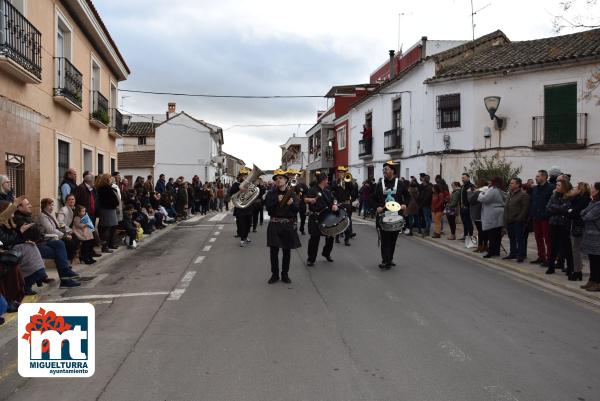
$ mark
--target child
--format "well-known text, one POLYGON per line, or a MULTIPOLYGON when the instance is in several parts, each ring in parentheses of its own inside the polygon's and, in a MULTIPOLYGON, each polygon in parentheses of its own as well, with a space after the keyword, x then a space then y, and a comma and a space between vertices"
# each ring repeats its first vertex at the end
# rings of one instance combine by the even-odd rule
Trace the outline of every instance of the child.
POLYGON ((89 264, 97 263, 93 258, 94 237, 93 233, 95 229, 90 217, 87 215, 85 206, 80 205, 76 205, 75 208, 72 231, 81 242, 80 256, 79 258, 82 263, 89 264))

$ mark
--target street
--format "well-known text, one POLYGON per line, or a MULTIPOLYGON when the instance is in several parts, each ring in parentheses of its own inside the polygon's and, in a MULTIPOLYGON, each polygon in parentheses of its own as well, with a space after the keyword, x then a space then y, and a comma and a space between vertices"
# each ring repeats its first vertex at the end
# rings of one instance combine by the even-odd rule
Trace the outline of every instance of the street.
POLYGON ((301 236, 303 247, 292 253, 291 284, 266 284, 270 275, 265 224, 250 236, 252 243, 240 249, 232 214, 219 213, 189 220, 135 251, 120 252, 121 259, 86 271, 97 278, 89 285, 44 297, 41 301, 92 302, 96 309, 96 373, 89 379, 23 379, 16 373, 16 326, 0 327, 0 400, 74 400, 409 400, 414 401, 599 400, 598 372, 600 365, 600 321, 597 310, 468 259, 405 236, 399 236, 395 256, 396 268, 380 272, 376 232, 371 224, 355 221, 352 247, 335 244, 331 264, 319 255, 315 267, 305 267, 307 236, 301 236))

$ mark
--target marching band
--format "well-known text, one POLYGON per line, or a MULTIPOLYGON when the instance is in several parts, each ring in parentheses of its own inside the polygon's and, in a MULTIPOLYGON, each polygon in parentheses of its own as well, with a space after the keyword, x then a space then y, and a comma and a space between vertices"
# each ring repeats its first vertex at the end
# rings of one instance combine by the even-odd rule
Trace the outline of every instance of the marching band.
MULTIPOLYGON (((263 172, 254 165, 253 170, 241 169, 236 182, 231 186, 230 194, 234 207, 234 214, 241 248, 252 241, 248 238, 251 227, 255 233, 259 217, 262 226, 262 209, 266 208, 269 218, 267 230, 267 245, 270 250, 271 276, 267 283, 272 284, 280 280, 285 283, 292 283, 289 274, 291 255, 291 250, 301 247, 298 231, 303 235, 307 217, 309 239, 308 244, 306 265, 310 267, 315 265, 321 237, 325 236, 325 243, 321 255, 329 262, 333 262, 331 255, 334 243, 343 234, 345 246, 351 246, 350 239, 355 236, 352 229, 352 213, 358 198, 358 188, 346 166, 337 167, 337 181, 331 188, 328 175, 316 173, 316 180, 309 189, 301 180, 301 171, 293 169, 285 171, 281 169, 275 170, 272 177, 274 187, 268 191, 259 179, 263 172), (281 270, 279 262, 279 252, 280 248, 282 253, 281 270)), ((402 182, 396 177, 396 165, 392 160, 383 164, 383 178, 376 184, 374 199, 377 215, 376 224, 382 260, 378 267, 383 270, 388 270, 395 266, 393 260, 396 243, 399 234, 404 228, 404 212, 408 203, 408 193, 402 182)))

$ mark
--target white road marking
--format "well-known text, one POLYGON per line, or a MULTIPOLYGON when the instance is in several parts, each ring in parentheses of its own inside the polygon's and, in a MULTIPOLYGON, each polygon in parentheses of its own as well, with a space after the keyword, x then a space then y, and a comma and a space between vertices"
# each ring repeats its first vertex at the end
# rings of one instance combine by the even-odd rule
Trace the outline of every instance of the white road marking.
POLYGON ((483 389, 487 392, 493 397, 493 401, 520 401, 516 397, 502 387, 500 386, 484 386, 483 389))
POLYGON ((205 256, 198 256, 195 261, 194 263, 197 264, 202 263, 205 258, 205 256))
POLYGON ((219 230, 223 230, 224 229, 224 225, 219 225, 218 228, 219 230))
POLYGON ((198 221, 204 218, 205 217, 207 216, 204 215, 197 215, 199 216, 195 216, 187 220, 189 222, 193 222, 198 221))
POLYGON ((448 356, 455 361, 460 362, 464 362, 472 359, 467 355, 459 348, 456 345, 449 341, 441 341, 438 345, 443 351, 447 352, 448 356))
POLYGON ((221 232, 219 231, 215 231, 214 235, 218 236, 218 234, 219 236, 221 232))
POLYGON ((207 245, 209 246, 205 246, 203 249, 203 252, 207 252, 210 251, 210 250, 212 246, 211 245, 207 245))
POLYGON ((208 221, 222 221, 227 215, 227 213, 219 213, 209 219, 208 221))
POLYGON ((215 242, 216 240, 216 238, 214 237, 212 238, 211 239, 210 237, 209 242, 215 242))
POLYGON ((65 297, 53 299, 48 301, 49 302, 72 301, 78 300, 93 299, 108 299, 117 298, 132 297, 143 296, 166 295, 170 292, 159 291, 157 292, 147 292, 133 293, 111 294, 84 295, 79 296, 65 297))
POLYGON ((193 279, 196 274, 196 271, 190 269, 184 276, 181 280, 177 288, 171 291, 167 300, 179 300, 183 295, 193 279))

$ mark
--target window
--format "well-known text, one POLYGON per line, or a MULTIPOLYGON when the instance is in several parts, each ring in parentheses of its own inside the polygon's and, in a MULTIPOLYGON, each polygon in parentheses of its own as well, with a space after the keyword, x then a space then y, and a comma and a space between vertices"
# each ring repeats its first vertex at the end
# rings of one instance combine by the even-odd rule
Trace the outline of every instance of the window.
POLYGON ((337 130, 337 140, 338 150, 342 150, 346 148, 346 129, 347 128, 343 127, 337 130))
POLYGON ((21 196, 25 194, 25 160, 24 156, 6 153, 5 158, 5 162, 6 174, 11 182, 11 185, 14 191, 13 195, 16 197, 21 196))
POLYGON ((116 159, 112 157, 110 159, 110 171, 112 175, 116 170, 116 159))
POLYGON ((148 139, 144 136, 140 136, 139 138, 138 136, 138 145, 146 145, 146 139, 148 139))
POLYGON ((72 60, 72 56, 71 52, 72 46, 71 47, 72 35, 72 29, 64 16, 57 9, 56 14, 56 52, 55 56, 59 58, 63 57, 67 59, 72 60))
POLYGON ((97 155, 97 174, 99 175, 104 173, 104 155, 99 153, 97 155))
POLYGON ((451 94, 447 95, 437 96, 437 125, 438 129, 460 127, 460 94, 451 94))
POLYGON ((70 143, 66 142, 67 141, 58 140, 58 182, 61 182, 66 172, 69 168, 70 164, 70 143))
POLYGON ((83 171, 88 171, 92 172, 93 170, 93 154, 92 150, 86 149, 84 147, 83 152, 83 171))
POLYGON ((393 119, 392 124, 392 128, 400 128, 402 124, 401 123, 401 119, 402 107, 401 98, 399 98, 393 101, 393 114, 392 112, 393 119))

